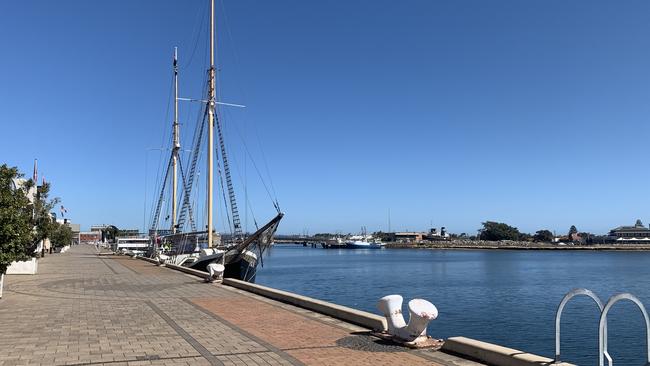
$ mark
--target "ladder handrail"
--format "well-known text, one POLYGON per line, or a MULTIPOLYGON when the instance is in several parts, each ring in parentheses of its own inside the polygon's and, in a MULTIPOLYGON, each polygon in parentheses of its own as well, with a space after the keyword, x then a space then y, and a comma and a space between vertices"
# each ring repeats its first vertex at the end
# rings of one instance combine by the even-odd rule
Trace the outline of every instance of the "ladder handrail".
MULTIPOLYGON (((595 293, 590 290, 583 288, 575 288, 569 292, 565 295, 560 303, 556 312, 555 323, 555 363, 560 363, 560 336, 561 318, 562 312, 565 306, 573 297, 582 295, 590 297, 598 305, 601 315, 604 308, 604 305, 602 301, 595 293)), ((607 342, 607 330, 606 325, 604 330, 605 336, 605 343, 607 342)), ((607 348, 605 344, 605 349, 607 348)))
POLYGON ((609 366, 612 366, 612 360, 608 353, 606 335, 607 319, 607 315, 612 306, 617 302, 623 300, 629 300, 635 303, 641 312, 644 318, 646 327, 646 340, 647 356, 646 365, 650 365, 650 319, 644 306, 640 300, 635 296, 629 293, 621 293, 611 297, 608 301, 601 313, 599 324, 599 366, 604 366, 604 359, 606 354, 607 356, 609 366))

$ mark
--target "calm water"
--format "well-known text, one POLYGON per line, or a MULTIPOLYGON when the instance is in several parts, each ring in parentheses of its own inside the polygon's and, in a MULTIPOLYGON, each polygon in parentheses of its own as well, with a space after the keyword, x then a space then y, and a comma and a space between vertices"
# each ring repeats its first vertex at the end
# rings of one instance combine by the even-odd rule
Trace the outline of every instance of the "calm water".
MULTIPOLYGON (((429 335, 441 338, 460 335, 487 341, 551 357, 554 353, 554 317, 557 306, 566 292, 576 287, 590 288, 606 302, 612 294, 631 291, 650 307, 650 252, 515 251, 406 250, 402 249, 362 250, 327 250, 296 245, 277 245, 272 249, 258 273, 257 283, 376 313, 376 301, 387 294, 402 294, 406 302, 415 297, 427 299, 436 305, 441 315, 429 325, 429 335)), ((576 297, 567 305, 562 318, 562 359, 581 365, 597 365, 598 307, 587 297, 576 297)), ((632 302, 618 302, 609 314, 609 349, 616 365, 643 365, 645 353, 645 333, 642 316, 632 302)))

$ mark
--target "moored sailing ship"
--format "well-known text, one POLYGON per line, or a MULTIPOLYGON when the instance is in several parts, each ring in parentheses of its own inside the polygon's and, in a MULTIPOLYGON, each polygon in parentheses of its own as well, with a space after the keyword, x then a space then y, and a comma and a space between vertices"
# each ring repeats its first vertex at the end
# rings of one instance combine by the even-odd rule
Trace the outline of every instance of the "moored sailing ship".
POLYGON ((216 97, 215 64, 215 37, 214 33, 215 15, 214 0, 210 0, 210 26, 209 67, 206 80, 207 88, 206 98, 199 100, 178 97, 178 57, 175 49, 173 62, 174 106, 174 118, 172 126, 172 147, 159 195, 152 216, 150 231, 152 245, 150 255, 166 262, 205 271, 212 262, 224 265, 224 276, 247 281, 254 282, 257 266, 261 263, 263 255, 273 242, 273 237, 283 216, 276 199, 272 202, 276 212, 275 217, 255 230, 252 234, 247 234, 242 230, 223 131, 223 125, 217 110, 217 104, 232 107, 244 107, 239 105, 217 101, 216 97), (180 156, 181 147, 179 135, 178 101, 197 101, 203 103, 202 116, 197 124, 192 145, 192 154, 186 164, 189 168, 186 175, 180 156), (207 168, 207 178, 205 191, 206 231, 198 231, 194 216, 191 197, 196 176, 196 169, 203 146, 203 139, 207 129, 207 145, 205 149, 207 168), (217 178, 223 191, 224 214, 227 218, 230 233, 222 236, 214 230, 214 172, 215 162, 218 168, 217 178), (159 227, 161 212, 165 196, 170 193, 171 204, 170 226, 159 227), (215 128, 218 141, 218 149, 214 149, 215 128), (171 188, 166 184, 171 180, 171 188), (181 186, 179 199, 179 181, 181 186))

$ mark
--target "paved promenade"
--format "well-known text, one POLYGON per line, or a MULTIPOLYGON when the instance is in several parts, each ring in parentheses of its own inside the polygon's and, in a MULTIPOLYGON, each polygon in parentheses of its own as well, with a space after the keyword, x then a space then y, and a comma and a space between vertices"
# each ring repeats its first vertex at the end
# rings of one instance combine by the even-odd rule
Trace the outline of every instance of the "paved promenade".
POLYGON ((367 330, 318 314, 274 301, 223 285, 204 283, 198 278, 127 257, 117 256, 97 256, 94 246, 80 245, 63 254, 52 255, 40 260, 38 275, 6 276, 4 298, 0 300, 0 365, 320 365, 479 365, 438 352, 410 350, 380 341, 367 335, 367 330))

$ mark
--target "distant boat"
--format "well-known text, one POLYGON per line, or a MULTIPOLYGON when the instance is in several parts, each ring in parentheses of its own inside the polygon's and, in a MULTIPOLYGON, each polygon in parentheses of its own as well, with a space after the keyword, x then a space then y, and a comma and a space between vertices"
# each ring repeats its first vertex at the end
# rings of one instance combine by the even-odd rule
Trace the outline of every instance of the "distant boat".
POLYGON ((372 236, 366 235, 361 235, 355 236, 350 237, 350 239, 345 242, 347 249, 379 249, 383 248, 384 244, 378 240, 373 238, 372 236))
POLYGON ((346 247, 349 249, 379 249, 383 248, 384 244, 385 243, 377 242, 366 242, 358 240, 359 241, 346 241, 346 247))
POLYGON ((321 243, 322 248, 327 249, 339 249, 346 248, 346 244, 341 237, 332 237, 321 243))

